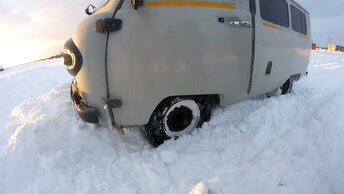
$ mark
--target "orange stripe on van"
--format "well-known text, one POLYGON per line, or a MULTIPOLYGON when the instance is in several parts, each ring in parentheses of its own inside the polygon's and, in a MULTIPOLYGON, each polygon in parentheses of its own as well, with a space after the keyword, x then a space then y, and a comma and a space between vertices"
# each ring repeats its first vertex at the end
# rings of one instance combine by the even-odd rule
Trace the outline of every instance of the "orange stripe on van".
POLYGON ((263 22, 262 25, 266 27, 281 31, 283 31, 283 28, 269 23, 265 22, 263 22))
POLYGON ((149 1, 151 2, 147 2, 147 6, 150 7, 169 6, 176 6, 201 7, 221 8, 224 9, 236 9, 236 4, 230 3, 213 2, 197 1, 149 1))
POLYGON ((308 36, 299 34, 298 36, 305 39, 308 39, 308 36))

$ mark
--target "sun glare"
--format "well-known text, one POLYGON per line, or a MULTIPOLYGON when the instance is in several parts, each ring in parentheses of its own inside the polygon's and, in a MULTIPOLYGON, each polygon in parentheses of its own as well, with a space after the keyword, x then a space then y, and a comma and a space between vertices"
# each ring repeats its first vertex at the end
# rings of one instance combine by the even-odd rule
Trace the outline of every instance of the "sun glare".
MULTIPOLYGON (((57 16, 53 14, 48 17, 45 16, 49 14, 44 10, 32 11, 28 12, 25 10, 17 9, 19 10, 12 9, 0 16, 0 20, 1 24, 0 29, 0 51, 1 55, 0 60, 0 66, 9 67, 19 65, 49 57, 60 53, 63 49, 63 45, 65 41, 65 36, 61 35, 55 29, 49 28, 48 24, 56 21, 60 21, 57 16)), ((65 26, 58 26, 63 23, 58 23, 53 26, 57 29, 65 26)), ((49 10, 53 13, 54 10, 49 10)))
POLYGON ((19 40, 15 41, 7 42, 1 44, 0 53, 2 53, 2 57, 0 59, 0 65, 6 67, 10 67, 30 62, 49 57, 54 53, 58 54, 63 48, 63 41, 56 41, 52 40, 48 41, 26 40, 19 40))

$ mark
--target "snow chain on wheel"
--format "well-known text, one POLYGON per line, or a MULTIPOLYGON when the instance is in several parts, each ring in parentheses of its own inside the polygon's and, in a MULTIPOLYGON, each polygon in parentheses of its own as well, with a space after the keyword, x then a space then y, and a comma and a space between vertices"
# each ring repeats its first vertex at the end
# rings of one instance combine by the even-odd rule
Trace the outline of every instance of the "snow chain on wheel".
POLYGON ((154 147, 158 147, 160 145, 166 140, 173 138, 176 138, 182 135, 190 133, 201 126, 204 122, 203 117, 203 112, 201 109, 199 104, 192 99, 181 99, 177 98, 164 104, 153 113, 151 120, 144 128, 144 133, 148 140, 154 147))

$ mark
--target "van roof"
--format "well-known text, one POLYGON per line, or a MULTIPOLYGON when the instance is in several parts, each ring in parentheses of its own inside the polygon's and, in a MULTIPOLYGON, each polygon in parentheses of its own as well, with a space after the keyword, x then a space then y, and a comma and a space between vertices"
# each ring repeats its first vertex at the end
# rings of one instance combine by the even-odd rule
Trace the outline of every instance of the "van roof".
POLYGON ((306 13, 308 14, 310 13, 306 10, 298 3, 294 0, 291 0, 292 4, 293 3, 299 8, 306 13))

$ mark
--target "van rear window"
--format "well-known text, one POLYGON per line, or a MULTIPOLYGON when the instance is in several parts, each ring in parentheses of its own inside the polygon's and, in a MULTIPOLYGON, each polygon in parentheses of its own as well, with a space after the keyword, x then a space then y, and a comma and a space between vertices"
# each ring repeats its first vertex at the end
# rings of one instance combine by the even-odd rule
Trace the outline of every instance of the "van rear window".
POLYGON ((275 24, 288 28, 289 26, 289 20, 288 5, 286 1, 284 0, 260 0, 260 10, 262 19, 275 24))
POLYGON ((291 5, 291 13, 292 25, 292 29, 297 32, 301 33, 305 35, 307 34, 307 27, 305 14, 295 7, 296 6, 291 5))

